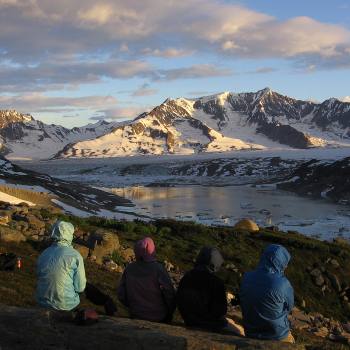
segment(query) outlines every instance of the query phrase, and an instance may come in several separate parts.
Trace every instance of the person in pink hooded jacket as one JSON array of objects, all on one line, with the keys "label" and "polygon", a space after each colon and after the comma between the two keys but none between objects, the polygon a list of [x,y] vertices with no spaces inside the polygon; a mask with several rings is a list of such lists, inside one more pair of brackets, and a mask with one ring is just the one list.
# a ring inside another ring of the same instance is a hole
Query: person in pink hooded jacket
[{"label": "person in pink hooded jacket", "polygon": [[175,291],[169,275],[163,265],[156,261],[156,251],[154,242],[151,238],[147,237],[136,242],[134,249],[136,261],[128,265],[124,271],[119,285],[117,294],[120,301],[129,309],[130,317],[140,319],[157,322],[170,322],[172,318],[176,305],[175,298]]}]

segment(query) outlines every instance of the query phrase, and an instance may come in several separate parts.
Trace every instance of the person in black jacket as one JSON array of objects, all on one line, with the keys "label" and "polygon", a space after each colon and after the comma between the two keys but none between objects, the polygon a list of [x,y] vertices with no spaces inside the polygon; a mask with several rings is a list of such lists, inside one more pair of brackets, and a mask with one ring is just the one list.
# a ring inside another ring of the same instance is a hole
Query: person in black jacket
[{"label": "person in black jacket", "polygon": [[213,274],[219,270],[223,262],[223,259],[220,253],[216,248],[204,247],[201,250],[196,260],[195,266],[191,271],[187,272],[180,282],[177,293],[177,306],[186,326],[201,328],[212,331],[220,331],[224,330],[232,332],[239,335],[244,335],[243,328],[235,323],[231,320],[226,318],[227,306],[226,290],[223,281]]}]

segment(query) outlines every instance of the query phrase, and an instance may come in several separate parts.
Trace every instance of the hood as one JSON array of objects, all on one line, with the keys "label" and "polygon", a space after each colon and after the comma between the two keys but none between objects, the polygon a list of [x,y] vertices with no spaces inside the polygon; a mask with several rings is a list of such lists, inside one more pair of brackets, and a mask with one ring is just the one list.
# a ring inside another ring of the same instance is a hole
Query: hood
[{"label": "hood", "polygon": [[151,238],[147,237],[140,240],[135,243],[134,249],[136,260],[141,261],[149,262],[156,261],[156,250],[154,242]]},{"label": "hood", "polygon": [[259,268],[266,270],[271,273],[275,273],[283,275],[284,271],[286,268],[291,258],[290,254],[284,246],[273,244],[267,247],[264,251],[260,259]]},{"label": "hood", "polygon": [[224,260],[220,252],[215,248],[207,247],[203,247],[199,253],[196,260],[195,267],[201,269],[205,269],[212,273],[219,271],[224,261]]},{"label": "hood", "polygon": [[71,246],[73,239],[74,230],[74,226],[71,223],[63,221],[57,221],[53,226],[51,237],[56,243],[67,246]]}]

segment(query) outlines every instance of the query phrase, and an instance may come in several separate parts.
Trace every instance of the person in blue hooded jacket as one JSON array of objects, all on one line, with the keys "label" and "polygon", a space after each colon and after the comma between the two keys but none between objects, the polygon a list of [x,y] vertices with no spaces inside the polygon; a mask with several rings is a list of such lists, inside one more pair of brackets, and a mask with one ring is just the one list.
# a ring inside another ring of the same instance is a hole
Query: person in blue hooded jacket
[{"label": "person in blue hooded jacket", "polygon": [[36,299],[39,305],[46,308],[51,308],[57,310],[68,311],[72,310],[79,305],[80,301],[79,294],[84,291],[86,284],[86,279],[83,259],[79,252],[72,247],[72,243],[74,230],[74,226],[69,222],[59,221],[54,224],[51,236],[54,243],[40,255],[37,265],[37,274],[38,280],[36,294]]},{"label": "person in blue hooded jacket", "polygon": [[290,331],[290,327],[288,319],[288,315],[291,311],[294,305],[294,291],[288,279],[284,276],[284,272],[289,262],[291,257],[287,249],[280,245],[272,244],[265,249],[261,257],[258,267],[253,271],[244,274],[240,290],[240,300],[243,317],[243,325],[245,330],[246,336],[259,339],[279,340],[294,343],[294,339]]}]

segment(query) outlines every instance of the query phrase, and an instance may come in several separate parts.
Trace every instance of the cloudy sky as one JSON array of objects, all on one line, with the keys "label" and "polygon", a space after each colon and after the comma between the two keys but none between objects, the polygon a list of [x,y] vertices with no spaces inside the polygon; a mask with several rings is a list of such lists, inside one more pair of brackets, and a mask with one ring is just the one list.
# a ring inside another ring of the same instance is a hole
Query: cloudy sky
[{"label": "cloudy sky", "polygon": [[196,97],[224,91],[240,92],[258,90],[267,86],[278,92],[297,98],[321,101],[332,96],[350,100],[350,0],[295,0],[291,1],[271,0],[141,0],[0,0],[0,109],[14,109],[31,114],[38,119],[71,127],[88,123],[103,118],[113,119],[130,118],[170,97]]}]

